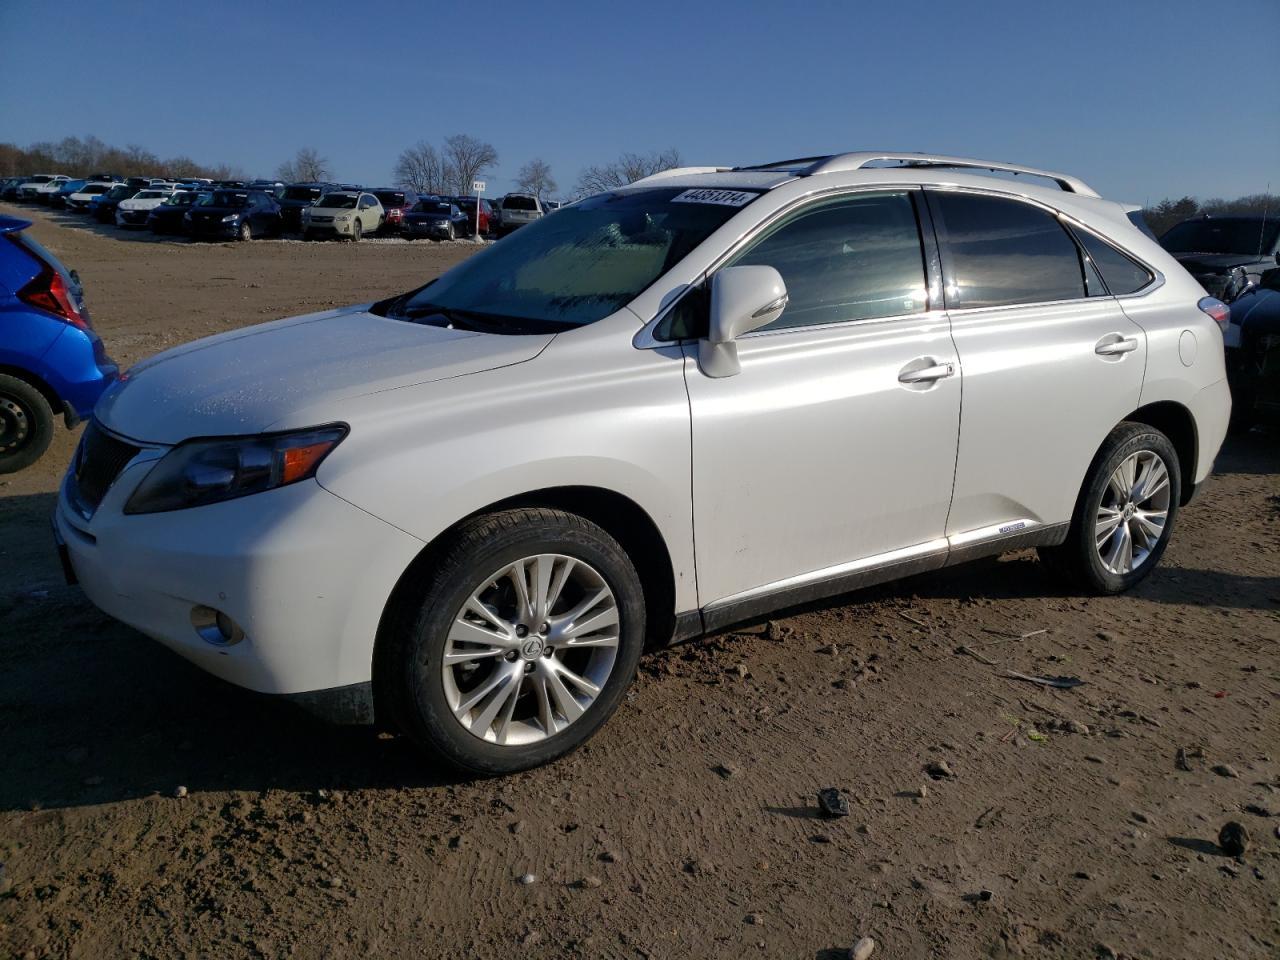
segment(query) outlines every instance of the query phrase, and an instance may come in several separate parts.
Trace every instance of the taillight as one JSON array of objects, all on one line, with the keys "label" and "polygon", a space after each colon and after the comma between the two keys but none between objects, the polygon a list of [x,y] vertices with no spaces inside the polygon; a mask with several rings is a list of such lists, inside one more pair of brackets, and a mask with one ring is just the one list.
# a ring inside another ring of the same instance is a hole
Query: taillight
[{"label": "taillight", "polygon": [[1230,308],[1216,297],[1206,296],[1197,303],[1200,310],[1212,318],[1218,325],[1222,333],[1226,335],[1230,319]]},{"label": "taillight", "polygon": [[41,272],[18,292],[18,298],[27,304],[54,314],[83,330],[90,329],[87,319],[77,307],[61,274],[46,264],[42,266]]}]

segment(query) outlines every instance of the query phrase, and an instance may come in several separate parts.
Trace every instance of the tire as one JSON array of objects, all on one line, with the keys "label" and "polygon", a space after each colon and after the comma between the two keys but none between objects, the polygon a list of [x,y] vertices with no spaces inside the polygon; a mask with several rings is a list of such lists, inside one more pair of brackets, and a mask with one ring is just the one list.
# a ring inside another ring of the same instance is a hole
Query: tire
[{"label": "tire", "polygon": [[454,241],[456,238],[456,231],[454,226],[451,222],[448,227],[447,240],[450,241]]},{"label": "tire", "polygon": [[0,474],[14,473],[35,463],[49,447],[54,434],[54,415],[50,404],[41,392],[29,383],[16,377],[0,374]]},{"label": "tire", "polygon": [[[595,733],[619,705],[635,674],[645,637],[645,611],[642,587],[631,560],[613,538],[596,524],[574,514],[543,508],[519,508],[477,517],[463,524],[431,562],[401,582],[375,662],[375,699],[378,711],[430,755],[470,774],[499,775],[537,767],[570,753]],[[520,617],[513,568],[527,570],[526,583],[554,583],[564,577],[545,623],[535,624],[543,615]],[[580,629],[594,622],[604,625],[577,638],[594,642],[570,650],[573,641],[560,632],[576,622]],[[595,694],[567,680],[548,679],[571,675],[594,679]],[[485,605],[487,622],[463,607],[474,595]],[[557,617],[608,593],[601,604],[580,609],[572,622]],[[467,657],[478,649],[488,652],[506,650],[502,655]],[[467,661],[446,665],[446,653]],[[492,695],[482,695],[489,683],[498,683]],[[562,698],[568,690],[578,691],[571,702]],[[505,624],[501,638],[490,624]],[[467,711],[467,697],[481,698]]]},{"label": "tire", "polygon": [[241,223],[237,233],[237,241],[246,242],[252,240],[252,228],[250,223],[246,220]]},{"label": "tire", "polygon": [[315,239],[314,234],[311,230],[304,230],[302,233],[302,241],[312,241]]},{"label": "tire", "polygon": [[[1108,595],[1126,591],[1147,577],[1158,563],[1170,539],[1181,498],[1181,471],[1177,452],[1165,434],[1145,424],[1125,422],[1114,429],[1096,455],[1079,496],[1066,541],[1060,546],[1039,549],[1041,559],[1077,585],[1095,594]],[[1131,472],[1120,473],[1122,465]]]},{"label": "tire", "polygon": [[354,222],[352,228],[351,239],[352,243],[361,241],[363,231],[361,221],[357,218]]}]

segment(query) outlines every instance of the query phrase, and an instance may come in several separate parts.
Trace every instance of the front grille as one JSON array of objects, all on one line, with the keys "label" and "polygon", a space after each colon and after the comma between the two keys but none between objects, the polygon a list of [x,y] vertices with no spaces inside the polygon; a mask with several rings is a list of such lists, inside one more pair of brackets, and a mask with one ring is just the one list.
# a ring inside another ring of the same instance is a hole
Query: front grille
[{"label": "front grille", "polygon": [[109,489],[125,466],[138,454],[140,448],[113,437],[98,426],[96,421],[90,421],[86,428],[77,451],[74,463],[74,476],[78,503],[91,511],[96,509]]}]

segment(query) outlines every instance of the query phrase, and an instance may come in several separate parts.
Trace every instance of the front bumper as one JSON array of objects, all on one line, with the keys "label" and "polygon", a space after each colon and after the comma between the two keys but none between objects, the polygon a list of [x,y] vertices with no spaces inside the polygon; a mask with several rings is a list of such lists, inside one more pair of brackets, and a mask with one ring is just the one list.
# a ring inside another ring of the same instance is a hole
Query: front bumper
[{"label": "front bumper", "polygon": [[150,214],[150,210],[123,210],[117,209],[116,216],[117,224],[124,226],[145,226],[148,218]]},{"label": "front bumper", "polygon": [[412,222],[405,222],[401,225],[400,232],[406,235],[432,237],[447,237],[449,232],[449,221],[414,221]]},{"label": "front bumper", "polygon": [[[223,503],[164,513],[129,516],[121,512],[129,496],[166,449],[145,447],[121,472],[92,516],[85,520],[68,495],[76,480],[68,473],[59,495],[53,523],[73,572],[90,600],[107,614],[141,631],[210,673],[239,686],[268,694],[300,694],[365,684],[371,680],[374,639],[385,605],[397,580],[423,546],[422,542],[324,490],[313,480]],[[232,645],[217,645],[204,639],[193,623],[193,607],[210,607],[231,617],[244,630],[244,639]]]},{"label": "front bumper", "polygon": [[335,221],[325,222],[317,222],[312,219],[303,221],[303,232],[318,233],[331,233],[344,236],[351,235],[355,219],[340,223]]},{"label": "front bumper", "polygon": [[238,234],[240,227],[240,220],[230,222],[220,222],[184,221],[188,233],[194,237],[211,237],[228,239],[235,238]]}]

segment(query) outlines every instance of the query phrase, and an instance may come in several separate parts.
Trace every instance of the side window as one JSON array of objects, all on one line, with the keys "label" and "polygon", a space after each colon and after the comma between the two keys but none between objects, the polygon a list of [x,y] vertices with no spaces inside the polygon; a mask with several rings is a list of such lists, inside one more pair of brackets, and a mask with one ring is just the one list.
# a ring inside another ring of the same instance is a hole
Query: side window
[{"label": "side window", "polygon": [[727,265],[769,265],[776,268],[785,280],[790,302],[782,315],[765,330],[870,319],[922,312],[927,306],[924,261],[912,196],[906,192],[856,195],[811,206],[781,221]]},{"label": "side window", "polygon": [[[911,195],[907,192],[858,194],[809,206],[779,222],[725,265],[768,265],[778,269],[786,285],[790,302],[780,318],[762,329],[778,329],[912,314],[927,310],[927,286],[920,235]],[[659,340],[699,337],[706,333],[710,296],[706,283],[688,292],[654,332]]]},{"label": "side window", "polygon": [[1017,200],[948,191],[930,191],[930,204],[939,221],[947,301],[948,307],[969,308],[1075,299],[1086,297],[1085,276],[1079,249],[1057,218],[1045,210]]},{"label": "side window", "polygon": [[1106,242],[1084,230],[1075,230],[1076,235],[1085,251],[1088,259],[1101,275],[1112,295],[1119,296],[1133,293],[1148,285],[1153,278],[1148,270]]}]

